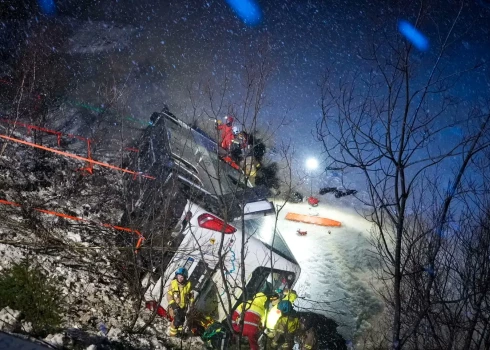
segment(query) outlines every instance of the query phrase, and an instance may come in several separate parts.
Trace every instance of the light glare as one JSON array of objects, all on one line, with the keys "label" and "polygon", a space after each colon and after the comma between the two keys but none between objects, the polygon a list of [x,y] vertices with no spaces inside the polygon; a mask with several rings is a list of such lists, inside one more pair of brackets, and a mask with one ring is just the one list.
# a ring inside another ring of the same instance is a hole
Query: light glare
[{"label": "light glare", "polygon": [[318,161],[314,158],[308,158],[306,162],[306,167],[310,170],[315,170],[318,166]]}]

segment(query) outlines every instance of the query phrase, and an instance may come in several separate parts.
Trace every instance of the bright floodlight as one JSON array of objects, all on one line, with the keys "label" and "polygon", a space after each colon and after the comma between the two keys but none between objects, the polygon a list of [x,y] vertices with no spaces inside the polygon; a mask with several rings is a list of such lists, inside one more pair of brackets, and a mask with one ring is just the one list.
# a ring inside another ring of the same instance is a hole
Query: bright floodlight
[{"label": "bright floodlight", "polygon": [[306,167],[310,170],[315,170],[318,166],[318,161],[314,158],[308,158],[306,162]]}]

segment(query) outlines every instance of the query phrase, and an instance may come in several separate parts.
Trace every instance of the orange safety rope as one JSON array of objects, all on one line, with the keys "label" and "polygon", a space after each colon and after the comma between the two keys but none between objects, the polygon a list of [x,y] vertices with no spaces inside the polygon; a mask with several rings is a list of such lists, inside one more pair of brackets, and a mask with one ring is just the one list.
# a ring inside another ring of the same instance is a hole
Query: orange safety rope
[{"label": "orange safety rope", "polygon": [[0,134],[0,138],[30,146],[48,151],[64,156],[70,157],[79,160],[87,162],[93,165],[94,164],[105,167],[120,171],[127,173],[133,174],[134,177],[139,176],[153,180],[157,179],[152,176],[143,174],[139,172],[134,171],[122,168],[106,163],[83,157],[67,152],[61,151],[48,147],[40,145],[30,142],[18,139],[4,135]]},{"label": "orange safety rope", "polygon": [[[27,124],[20,122],[3,118],[1,118],[0,122],[11,124],[18,126],[25,127],[30,135],[30,130],[36,130],[45,132],[51,134],[56,135],[57,141],[58,146],[61,146],[61,137],[66,136],[71,138],[75,138],[79,140],[87,142],[87,158],[92,160],[91,146],[92,140],[88,138],[68,133],[64,134],[58,131],[45,128],[30,124]],[[85,171],[90,174],[93,174],[93,163],[88,161],[86,166],[78,170]],[[129,147],[125,149],[134,152],[138,152],[140,151],[136,148]]]},{"label": "orange safety rope", "polygon": [[57,140],[58,146],[60,146],[62,133],[57,131],[33,125],[22,123],[23,122],[14,121],[6,119],[0,119],[1,122],[3,122],[14,125],[24,127],[27,129],[29,135],[31,130],[35,130],[42,131],[47,133],[52,134],[57,136]]},{"label": "orange safety rope", "polygon": [[[81,168],[80,170],[85,171],[92,175],[93,173],[93,163],[89,162],[86,167]],[[92,160],[91,155],[91,140],[89,139],[87,139],[87,158],[91,160]]]},{"label": "orange safety rope", "polygon": [[[97,224],[104,227],[111,228],[116,230],[135,233],[138,237],[138,240],[136,244],[136,253],[140,248],[144,239],[143,235],[139,231],[130,228],[113,225],[105,223],[96,223]],[[38,208],[33,208],[33,210],[43,213],[60,217],[71,220],[84,222],[91,223],[95,222],[78,217],[69,215],[62,213],[54,211]],[[0,204],[9,205],[17,207],[23,206],[17,203],[5,200],[0,199]]]}]

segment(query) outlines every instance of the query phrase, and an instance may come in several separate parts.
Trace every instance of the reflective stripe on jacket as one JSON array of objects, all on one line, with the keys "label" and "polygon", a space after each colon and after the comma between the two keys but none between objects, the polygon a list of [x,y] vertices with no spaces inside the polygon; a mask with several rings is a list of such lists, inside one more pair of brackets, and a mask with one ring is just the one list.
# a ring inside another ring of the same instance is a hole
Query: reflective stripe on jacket
[{"label": "reflective stripe on jacket", "polygon": [[177,279],[172,280],[167,293],[167,297],[170,305],[174,303],[178,303],[179,307],[186,308],[189,303],[193,301],[193,295],[191,291],[191,284],[189,280],[183,284],[179,284]]},{"label": "reflective stripe on jacket", "polygon": [[260,317],[260,323],[263,324],[265,316],[265,304],[268,299],[264,293],[260,292],[253,297],[253,299],[239,305],[236,310],[237,314],[241,314],[245,307],[245,311],[255,314]]}]

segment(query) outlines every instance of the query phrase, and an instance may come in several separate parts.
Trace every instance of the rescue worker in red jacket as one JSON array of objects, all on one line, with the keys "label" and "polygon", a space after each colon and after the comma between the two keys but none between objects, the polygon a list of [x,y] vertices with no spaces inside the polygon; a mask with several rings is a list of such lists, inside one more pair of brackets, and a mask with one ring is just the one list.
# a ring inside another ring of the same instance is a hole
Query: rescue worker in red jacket
[{"label": "rescue worker in red jacket", "polygon": [[268,298],[263,292],[259,292],[250,300],[239,305],[232,315],[233,330],[239,333],[242,331],[241,327],[241,320],[243,317],[243,329],[242,336],[247,337],[249,344],[251,350],[258,350],[259,348],[258,340],[261,333],[265,315],[265,309]]},{"label": "rescue worker in red jacket", "polygon": [[171,325],[170,324],[169,336],[174,337],[182,333],[188,306],[192,306],[194,302],[193,292],[191,290],[191,282],[187,280],[188,276],[188,272],[186,268],[180,267],[175,273],[175,278],[172,280],[167,293],[168,307],[170,316],[173,318]]},{"label": "rescue worker in red jacket", "polygon": [[225,122],[226,123],[222,124],[218,121],[217,129],[220,133],[220,144],[221,148],[225,149],[227,152],[230,151],[233,140],[234,140],[233,127],[234,118],[231,116],[226,116],[225,118]]}]

